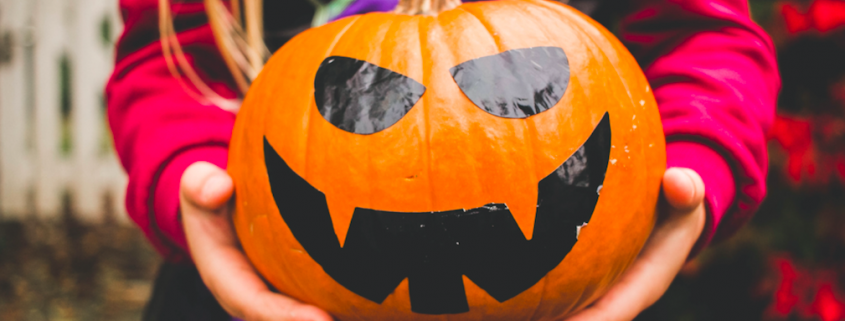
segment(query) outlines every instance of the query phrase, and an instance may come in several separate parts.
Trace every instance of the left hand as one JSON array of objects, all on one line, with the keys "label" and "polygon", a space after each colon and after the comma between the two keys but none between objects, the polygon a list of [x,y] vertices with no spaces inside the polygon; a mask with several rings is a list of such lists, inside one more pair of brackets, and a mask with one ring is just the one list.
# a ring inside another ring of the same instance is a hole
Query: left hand
[{"label": "left hand", "polygon": [[703,200],[705,187],[699,175],[689,168],[670,168],[665,171],[662,183],[662,197],[658,207],[658,222],[638,257],[617,282],[606,294],[592,305],[567,319],[567,321],[609,320],[632,320],[641,312],[657,301],[667,289],[687,259],[692,248],[702,232],[706,217]]},{"label": "left hand", "polygon": [[223,308],[232,316],[245,320],[328,321],[332,320],[331,316],[319,308],[299,302],[287,296],[270,291],[242,251],[231,220],[231,201],[234,191],[233,181],[226,171],[212,164],[205,162],[196,162],[188,167],[183,174],[181,181],[180,206],[183,224],[192,258],[205,284]]}]

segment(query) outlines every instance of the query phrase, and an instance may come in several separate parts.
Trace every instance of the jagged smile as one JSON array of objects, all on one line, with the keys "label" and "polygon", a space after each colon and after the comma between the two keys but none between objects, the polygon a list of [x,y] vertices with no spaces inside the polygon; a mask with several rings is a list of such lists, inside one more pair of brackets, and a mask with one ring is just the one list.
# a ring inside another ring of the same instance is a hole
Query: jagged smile
[{"label": "jagged smile", "polygon": [[264,138],[265,160],[274,199],[283,219],[294,236],[312,258],[336,281],[351,291],[376,303],[381,303],[407,277],[413,312],[429,314],[463,313],[469,310],[462,279],[463,274],[498,301],[503,302],[529,289],[560,263],[576,243],[580,227],[589,221],[597,203],[608,165],[611,133],[609,117],[606,113],[585,143],[561,165],[538,183],[537,209],[532,238],[527,240],[506,205],[493,203],[477,208],[424,213],[393,212],[362,208],[355,209],[343,247],[339,243],[324,194],[295,173]]}]

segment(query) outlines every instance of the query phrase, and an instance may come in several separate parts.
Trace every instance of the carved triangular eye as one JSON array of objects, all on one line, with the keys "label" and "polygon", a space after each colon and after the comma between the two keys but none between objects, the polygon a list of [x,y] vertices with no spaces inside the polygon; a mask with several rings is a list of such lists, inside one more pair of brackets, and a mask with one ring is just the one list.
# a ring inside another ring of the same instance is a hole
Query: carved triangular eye
[{"label": "carved triangular eye", "polygon": [[495,55],[483,57],[464,62],[450,69],[452,76],[465,95],[478,107],[493,115],[508,118],[525,118],[552,108],[563,96],[569,83],[570,73],[568,58],[563,50],[557,47],[534,47],[506,51]]},{"label": "carved triangular eye", "polygon": [[426,90],[425,86],[406,76],[361,60],[345,57],[333,56],[325,59],[319,67],[314,83],[316,105],[323,118],[344,131],[357,134],[372,134],[388,128],[400,120],[416,103]]}]

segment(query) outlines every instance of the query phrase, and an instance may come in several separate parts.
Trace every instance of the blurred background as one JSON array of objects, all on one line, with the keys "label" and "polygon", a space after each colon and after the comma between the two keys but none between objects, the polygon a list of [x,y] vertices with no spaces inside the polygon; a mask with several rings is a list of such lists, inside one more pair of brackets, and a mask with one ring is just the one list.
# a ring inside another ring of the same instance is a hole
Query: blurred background
[{"label": "blurred background", "polygon": [[0,0],[0,320],[138,320],[151,288],[151,283],[160,259],[125,215],[123,200],[126,177],[115,155],[105,117],[104,87],[113,67],[114,44],[122,29],[117,0]]},{"label": "blurred background", "polygon": [[[113,65],[113,46],[122,29],[116,0],[0,0],[0,320],[138,320],[150,292],[152,280],[161,259],[128,220],[123,207],[123,189],[127,180],[115,156],[106,120],[103,88]],[[662,300],[637,320],[845,320],[845,0],[751,0],[753,18],[769,32],[776,43],[783,82],[776,121],[769,135],[770,168],[768,197],[752,222],[728,241],[716,244],[686,265]]]}]

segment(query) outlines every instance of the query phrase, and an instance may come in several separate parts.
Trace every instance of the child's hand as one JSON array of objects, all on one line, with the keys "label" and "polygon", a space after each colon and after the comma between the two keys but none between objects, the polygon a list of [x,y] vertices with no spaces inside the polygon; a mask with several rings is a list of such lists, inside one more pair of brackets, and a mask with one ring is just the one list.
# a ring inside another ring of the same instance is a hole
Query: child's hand
[{"label": "child's hand", "polygon": [[231,199],[233,192],[233,182],[226,172],[215,165],[205,162],[197,162],[188,167],[182,176],[180,197],[182,220],[192,257],[204,282],[224,309],[233,316],[246,320],[311,320],[328,321],[332,319],[327,313],[313,306],[304,304],[282,295],[269,291],[241,250],[231,222]]},{"label": "child's hand", "polygon": [[[190,166],[183,175],[181,185],[181,201],[182,219],[192,256],[205,283],[221,304],[231,315],[248,320],[333,320],[327,313],[313,306],[305,305],[290,298],[269,291],[241,251],[230,220],[230,201],[233,191],[233,182],[225,171],[209,163],[199,162]],[[699,176],[691,169],[673,168],[666,171],[663,178],[663,193],[665,200],[659,207],[659,221],[640,256],[612,289],[596,303],[572,317],[569,321],[604,320],[630,320],[657,300],[666,290],[682,266],[704,227],[705,213],[703,202],[704,186]]]},{"label": "child's hand", "polygon": [[704,185],[699,175],[691,169],[683,168],[669,168],[664,174],[662,185],[663,197],[658,207],[658,222],[638,258],[608,293],[591,306],[568,319],[568,321],[605,320],[632,320],[641,312],[659,299],[667,289],[686,260],[692,248],[699,237],[705,224],[705,211],[703,201]]}]

